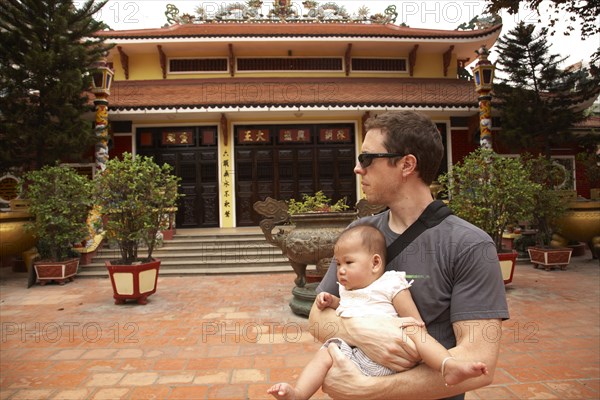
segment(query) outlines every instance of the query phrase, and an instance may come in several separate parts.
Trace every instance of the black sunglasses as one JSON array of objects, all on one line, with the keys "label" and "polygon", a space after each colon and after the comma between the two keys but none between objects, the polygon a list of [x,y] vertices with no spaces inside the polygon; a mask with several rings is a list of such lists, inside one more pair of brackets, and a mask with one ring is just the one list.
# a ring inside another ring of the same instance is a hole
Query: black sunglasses
[{"label": "black sunglasses", "polygon": [[358,161],[360,165],[363,169],[371,165],[372,161],[376,158],[387,158],[404,157],[404,154],[392,153],[362,153],[358,155]]}]

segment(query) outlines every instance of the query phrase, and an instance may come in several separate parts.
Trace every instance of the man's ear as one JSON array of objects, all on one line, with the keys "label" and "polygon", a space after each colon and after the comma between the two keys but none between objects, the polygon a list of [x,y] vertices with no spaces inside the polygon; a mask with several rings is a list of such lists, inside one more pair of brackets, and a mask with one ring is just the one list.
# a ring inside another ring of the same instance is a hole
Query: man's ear
[{"label": "man's ear", "polygon": [[371,259],[372,263],[372,271],[374,274],[378,273],[382,270],[381,269],[385,268],[385,265],[383,265],[383,261],[382,257],[378,254],[374,254]]},{"label": "man's ear", "polygon": [[404,157],[403,158],[401,162],[402,171],[404,176],[407,176],[417,171],[417,160],[415,156],[411,154],[409,154]]}]

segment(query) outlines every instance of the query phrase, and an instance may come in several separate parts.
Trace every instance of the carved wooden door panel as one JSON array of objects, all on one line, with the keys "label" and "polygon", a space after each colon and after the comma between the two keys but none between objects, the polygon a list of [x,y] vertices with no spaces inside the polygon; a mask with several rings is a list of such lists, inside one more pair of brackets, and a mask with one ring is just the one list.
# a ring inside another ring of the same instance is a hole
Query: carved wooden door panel
[{"label": "carved wooden door panel", "polygon": [[353,171],[355,159],[353,126],[346,125],[333,129],[325,125],[282,125],[280,126],[241,126],[236,128],[235,171],[236,197],[236,217],[238,226],[257,226],[262,216],[254,211],[253,204],[271,197],[280,200],[301,199],[302,194],[313,194],[320,189],[335,201],[343,197],[347,197],[349,206],[356,202],[356,186]]},{"label": "carved wooden door panel", "polygon": [[138,129],[138,144],[139,154],[152,155],[159,164],[167,163],[173,167],[173,173],[181,179],[179,191],[183,196],[178,200],[178,210],[176,216],[176,226],[182,228],[219,227],[219,195],[218,162],[215,127],[200,127],[178,128],[146,128]]}]

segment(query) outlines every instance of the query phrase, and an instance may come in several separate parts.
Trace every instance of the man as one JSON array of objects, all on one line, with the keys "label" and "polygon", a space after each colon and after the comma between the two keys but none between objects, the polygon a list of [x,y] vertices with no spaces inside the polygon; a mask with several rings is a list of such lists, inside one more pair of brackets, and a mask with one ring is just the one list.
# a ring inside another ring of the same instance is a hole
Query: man
[{"label": "man", "polygon": [[[501,331],[501,321],[509,316],[502,279],[494,243],[487,233],[451,214],[437,224],[422,232],[403,252],[388,263],[386,269],[403,271],[415,280],[410,291],[429,333],[447,348],[454,357],[461,359],[478,359],[488,366],[489,374],[449,387],[445,385],[441,373],[442,366],[437,370],[418,363],[419,357],[410,341],[393,319],[358,318],[345,319],[337,317],[334,310],[326,309],[321,311],[314,305],[311,311],[310,324],[315,336],[322,341],[332,336],[339,337],[363,350],[373,360],[401,373],[385,377],[366,377],[333,346],[329,347],[334,363],[325,380],[323,390],[334,398],[353,399],[415,399],[464,398],[464,393],[492,383],[498,356]],[[388,246],[417,220],[431,218],[429,207],[433,202],[429,186],[436,176],[444,151],[439,131],[429,117],[410,111],[386,113],[366,121],[366,133],[359,160],[353,171],[362,177],[362,189],[370,203],[387,205],[388,210],[380,214],[364,218],[354,223],[369,223],[383,231]],[[338,294],[334,264],[316,290]]]}]

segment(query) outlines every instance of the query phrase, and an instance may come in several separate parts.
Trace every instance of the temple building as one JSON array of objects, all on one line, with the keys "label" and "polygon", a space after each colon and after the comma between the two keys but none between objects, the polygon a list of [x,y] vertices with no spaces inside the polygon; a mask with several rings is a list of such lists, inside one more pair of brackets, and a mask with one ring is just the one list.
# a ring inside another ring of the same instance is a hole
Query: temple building
[{"label": "temple building", "polygon": [[371,115],[388,110],[417,110],[430,116],[440,129],[446,150],[440,173],[445,172],[454,160],[459,160],[479,145],[479,116],[478,97],[465,67],[477,58],[476,50],[484,46],[490,49],[499,37],[503,25],[496,19],[481,20],[466,30],[419,29],[396,25],[393,5],[380,14],[351,16],[330,2],[320,7],[316,2],[303,2],[305,15],[299,15],[288,1],[277,2],[267,15],[261,15],[260,2],[234,3],[210,17],[200,8],[196,16],[182,15],[172,6],[166,12],[168,24],[162,28],[98,32],[113,46],[106,61],[116,74],[107,103],[112,142],[110,158],[126,151],[155,157],[156,161],[169,163],[181,179],[181,191],[184,195],[177,214],[178,228],[256,226],[261,218],[252,208],[253,203],[268,197],[287,199],[322,190],[335,200],[346,196],[350,205],[361,198],[359,182],[353,171],[364,133],[363,122]]}]

